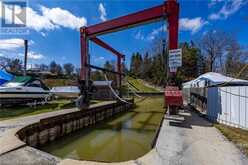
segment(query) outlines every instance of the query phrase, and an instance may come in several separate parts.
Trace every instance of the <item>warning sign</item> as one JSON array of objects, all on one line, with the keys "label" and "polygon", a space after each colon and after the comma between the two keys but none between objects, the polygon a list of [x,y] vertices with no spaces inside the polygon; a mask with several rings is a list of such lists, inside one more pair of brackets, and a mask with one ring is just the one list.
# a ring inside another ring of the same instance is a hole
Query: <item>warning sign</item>
[{"label": "warning sign", "polygon": [[172,68],[178,67],[182,66],[182,49],[172,49],[174,50],[169,50],[169,67]]}]

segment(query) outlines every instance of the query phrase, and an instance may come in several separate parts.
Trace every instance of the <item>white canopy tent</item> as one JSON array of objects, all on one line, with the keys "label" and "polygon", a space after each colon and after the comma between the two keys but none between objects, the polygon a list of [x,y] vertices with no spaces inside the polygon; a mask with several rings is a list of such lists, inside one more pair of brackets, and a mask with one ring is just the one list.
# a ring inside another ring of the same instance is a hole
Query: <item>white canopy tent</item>
[{"label": "white canopy tent", "polygon": [[201,87],[217,86],[220,85],[231,86],[235,86],[240,85],[238,86],[243,86],[247,85],[248,87],[248,81],[240,79],[237,79],[225,76],[221,74],[213,72],[209,72],[204,74],[203,74],[197,78],[188,82],[187,82],[183,84],[183,88]]}]

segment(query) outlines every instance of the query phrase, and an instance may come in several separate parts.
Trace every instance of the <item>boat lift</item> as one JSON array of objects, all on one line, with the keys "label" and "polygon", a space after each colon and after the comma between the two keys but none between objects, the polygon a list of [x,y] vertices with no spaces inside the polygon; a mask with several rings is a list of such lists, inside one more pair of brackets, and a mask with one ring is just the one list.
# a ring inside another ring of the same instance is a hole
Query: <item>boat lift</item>
[{"label": "boat lift", "polygon": [[[178,48],[178,31],[179,9],[179,5],[176,0],[167,0],[161,5],[150,8],[137,12],[123,16],[94,25],[80,28],[80,36],[81,56],[80,83],[81,96],[80,101],[83,104],[80,104],[80,109],[84,108],[84,107],[89,105],[91,84],[89,79],[90,75],[90,68],[98,69],[107,72],[111,72],[117,74],[118,77],[117,82],[117,87],[121,87],[121,82],[123,74],[121,67],[122,60],[124,60],[125,56],[97,37],[98,36],[130,28],[154,22],[167,20],[168,24],[168,30],[169,34],[168,41],[168,46],[170,50]],[[101,68],[90,64],[89,49],[89,41],[91,41],[113,53],[117,58],[117,64],[116,71],[112,71]],[[173,105],[175,102],[169,102],[170,99],[167,100],[167,105]],[[168,91],[167,93],[167,99],[168,97]]]}]

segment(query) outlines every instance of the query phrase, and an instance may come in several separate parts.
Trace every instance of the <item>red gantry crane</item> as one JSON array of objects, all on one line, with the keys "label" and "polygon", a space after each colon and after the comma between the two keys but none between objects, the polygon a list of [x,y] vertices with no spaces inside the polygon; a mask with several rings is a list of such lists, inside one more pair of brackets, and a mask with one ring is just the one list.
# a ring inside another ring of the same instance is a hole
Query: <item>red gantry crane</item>
[{"label": "red gantry crane", "polygon": [[[81,89],[81,103],[84,103],[84,105],[88,105],[89,101],[89,97],[90,83],[89,79],[90,73],[90,68],[101,69],[99,70],[107,71],[106,69],[94,66],[89,63],[89,50],[88,46],[90,40],[102,47],[108,50],[117,56],[117,64],[116,71],[108,71],[114,73],[118,75],[118,80],[117,87],[121,87],[121,80],[123,73],[121,73],[121,63],[125,56],[97,37],[101,35],[123,30],[150,23],[158,21],[168,21],[168,31],[169,35],[168,40],[168,46],[170,50],[178,48],[178,35],[179,5],[176,0],[168,0],[161,5],[157,6],[137,12],[123,16],[94,25],[86,27],[80,27],[81,63],[80,77]],[[168,100],[166,105],[170,105],[168,97],[170,97],[170,92],[165,92],[165,95]],[[176,102],[173,94],[173,104],[171,101],[171,106]],[[175,98],[176,100],[180,100],[180,96]],[[171,87],[166,89],[172,89]],[[173,88],[174,90],[177,88]]]}]

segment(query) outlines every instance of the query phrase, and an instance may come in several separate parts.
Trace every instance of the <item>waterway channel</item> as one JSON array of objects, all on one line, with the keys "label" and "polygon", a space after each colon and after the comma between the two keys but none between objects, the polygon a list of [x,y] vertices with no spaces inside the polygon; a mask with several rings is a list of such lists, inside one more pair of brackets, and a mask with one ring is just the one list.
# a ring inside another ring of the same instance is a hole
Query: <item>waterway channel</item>
[{"label": "waterway channel", "polygon": [[162,119],[164,111],[163,104],[163,97],[153,97],[151,98],[147,98],[143,100],[137,100],[137,106],[132,111],[123,113],[109,120],[99,123],[95,126],[88,128],[80,130],[67,136],[61,138],[44,146],[40,149],[44,151],[52,154],[61,158],[68,158],[82,160],[89,160],[109,162],[116,162],[132,160],[144,155],[151,150],[151,145],[155,136],[157,130]]}]

